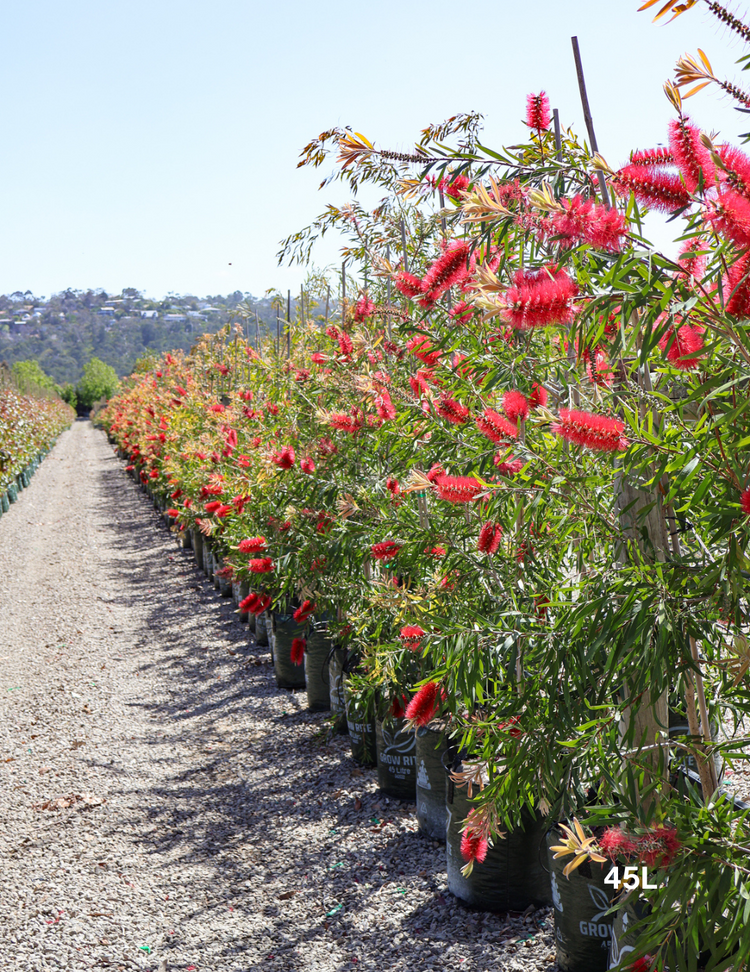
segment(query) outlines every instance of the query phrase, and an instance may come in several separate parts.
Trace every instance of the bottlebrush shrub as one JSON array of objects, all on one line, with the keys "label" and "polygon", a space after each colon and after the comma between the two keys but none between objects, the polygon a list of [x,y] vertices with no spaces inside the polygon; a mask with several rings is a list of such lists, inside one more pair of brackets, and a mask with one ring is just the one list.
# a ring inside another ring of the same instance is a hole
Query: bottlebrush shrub
[{"label": "bottlebrush shrub", "polygon": [[[683,117],[665,135],[671,147],[599,164],[613,205],[608,217],[585,145],[565,129],[558,180],[554,135],[541,124],[508,133],[514,148],[488,155],[480,146],[475,115],[458,117],[421,135],[417,163],[354,144],[343,130],[315,144],[302,162],[317,165],[330,149],[341,154],[341,178],[370,181],[382,192],[420,180],[426,159],[436,180],[459,168],[469,181],[459,201],[436,220],[431,191],[367,212],[358,206],[329,210],[318,224],[285,245],[286,255],[300,255],[314,235],[335,226],[380,274],[366,289],[378,312],[358,321],[355,302],[336,308],[333,330],[292,329],[291,354],[265,341],[260,362],[239,333],[204,339],[194,351],[134,377],[105,412],[112,434],[155,491],[171,496],[182,521],[208,534],[222,553],[232,550],[239,578],[256,580],[267,597],[308,599],[337,619],[333,626],[361,655],[363,688],[385,705],[427,683],[440,684],[453,736],[483,768],[479,804],[488,819],[518,825],[523,807],[569,816],[581,812],[594,786],[601,828],[616,820],[627,834],[645,834],[657,820],[670,820],[682,844],[668,883],[652,892],[651,953],[667,957],[673,940],[660,913],[702,935],[708,929],[744,962],[750,947],[732,924],[734,887],[745,881],[745,825],[728,801],[714,800],[708,817],[696,798],[666,785],[667,752],[660,745],[667,693],[693,688],[682,701],[748,714],[747,605],[743,550],[749,542],[747,440],[750,435],[747,280],[745,182],[750,162],[740,149],[707,145]],[[642,205],[685,212],[669,225],[699,243],[700,257],[686,262],[655,252],[639,234]],[[315,476],[271,461],[286,445],[315,462]],[[485,524],[504,526],[495,553],[477,547]],[[691,739],[706,794],[714,792],[710,766]],[[265,550],[235,553],[242,539],[265,536]],[[680,333],[685,326],[704,343],[686,353]],[[266,557],[275,571],[254,575],[250,563]],[[514,411],[513,392],[526,397],[529,412]],[[230,509],[224,517],[205,513],[212,501]],[[429,636],[403,636],[418,619]],[[661,349],[666,320],[678,329]]]}]

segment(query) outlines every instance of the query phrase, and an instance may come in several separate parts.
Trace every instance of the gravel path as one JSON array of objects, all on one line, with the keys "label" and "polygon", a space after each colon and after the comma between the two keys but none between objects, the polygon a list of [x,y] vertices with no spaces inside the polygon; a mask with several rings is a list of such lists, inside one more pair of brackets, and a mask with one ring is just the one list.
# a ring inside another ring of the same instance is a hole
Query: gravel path
[{"label": "gravel path", "polygon": [[553,970],[552,914],[548,909],[523,918],[466,911],[446,889],[443,847],[418,834],[412,808],[379,796],[373,771],[356,769],[345,737],[329,737],[326,714],[308,714],[305,694],[277,691],[267,652],[248,640],[230,602],[220,599],[161,524],[146,498],[124,474],[103,435],[81,420],[63,436],[12,510],[0,519],[0,733],[0,954],[2,967],[19,971],[92,968],[242,972],[249,970]]}]

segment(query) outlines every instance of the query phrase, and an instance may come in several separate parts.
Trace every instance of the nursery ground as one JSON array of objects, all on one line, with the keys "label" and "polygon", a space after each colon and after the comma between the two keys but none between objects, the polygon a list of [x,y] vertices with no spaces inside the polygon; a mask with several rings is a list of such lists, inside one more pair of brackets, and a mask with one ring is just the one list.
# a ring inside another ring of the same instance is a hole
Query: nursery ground
[{"label": "nursery ground", "polygon": [[230,600],[221,599],[162,524],[145,496],[126,475],[102,433],[80,419],[59,441],[19,500],[0,520],[0,774],[0,967],[22,972],[50,969],[140,969],[155,972],[245,972],[249,970],[553,970],[552,912],[505,916],[468,911],[446,890],[445,848],[418,833],[412,806],[381,797],[373,770],[359,770],[349,755],[348,737],[330,735],[326,713],[308,714],[305,694],[277,690],[267,652],[249,640]]}]

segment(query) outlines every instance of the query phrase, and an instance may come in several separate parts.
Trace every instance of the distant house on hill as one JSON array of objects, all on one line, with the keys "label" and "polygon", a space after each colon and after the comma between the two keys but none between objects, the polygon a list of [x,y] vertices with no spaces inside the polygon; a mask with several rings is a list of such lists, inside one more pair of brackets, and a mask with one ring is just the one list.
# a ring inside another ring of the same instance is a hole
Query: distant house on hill
[{"label": "distant house on hill", "polygon": [[158,310],[140,310],[140,317],[146,319],[158,319]]},{"label": "distant house on hill", "polygon": [[187,319],[185,315],[179,314],[167,314],[164,316],[164,320],[169,321],[186,321]]}]

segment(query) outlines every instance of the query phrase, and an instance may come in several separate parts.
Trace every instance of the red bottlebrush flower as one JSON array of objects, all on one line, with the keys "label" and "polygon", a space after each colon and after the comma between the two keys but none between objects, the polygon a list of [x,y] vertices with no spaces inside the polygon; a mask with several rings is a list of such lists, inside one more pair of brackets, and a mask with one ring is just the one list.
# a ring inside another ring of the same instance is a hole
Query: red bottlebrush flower
[{"label": "red bottlebrush flower", "polygon": [[438,707],[439,684],[429,681],[421,687],[408,704],[405,714],[406,719],[413,722],[418,726],[425,726],[435,717]]},{"label": "red bottlebrush flower", "polygon": [[683,270],[678,275],[685,278],[689,281],[690,279],[699,280],[703,277],[706,267],[706,258],[705,253],[701,252],[706,246],[705,241],[699,238],[686,241],[683,245],[678,256],[678,261]]},{"label": "red bottlebrush flower", "polygon": [[485,860],[488,849],[488,841],[479,834],[467,828],[462,835],[460,849],[463,859],[469,863],[477,862],[481,863]]},{"label": "red bottlebrush flower", "polygon": [[306,642],[304,638],[295,637],[292,641],[290,652],[291,663],[298,666],[303,664],[306,646]]},{"label": "red bottlebrush flower", "polygon": [[376,410],[379,418],[382,420],[393,420],[396,416],[396,410],[392,403],[389,393],[383,388],[375,399]]},{"label": "red bottlebrush flower", "polygon": [[452,241],[446,247],[443,253],[430,267],[424,277],[422,283],[426,294],[431,302],[435,301],[447,290],[452,286],[461,283],[468,275],[469,271],[467,265],[471,250],[469,243],[465,241]]},{"label": "red bottlebrush flower", "polygon": [[425,549],[425,554],[438,558],[445,556],[447,551],[445,547],[441,545],[437,545],[433,547]]},{"label": "red bottlebrush flower", "polygon": [[435,407],[438,414],[453,424],[462,424],[466,422],[469,416],[469,409],[457,401],[444,394],[438,403]]},{"label": "red bottlebrush flower", "polygon": [[168,508],[166,512],[169,517],[173,518],[177,518],[180,516],[180,512],[176,509],[172,508]]},{"label": "red bottlebrush flower", "polygon": [[428,385],[424,376],[424,372],[420,369],[415,375],[409,376],[409,384],[415,396],[419,396],[428,392]]},{"label": "red bottlebrush flower", "polygon": [[249,571],[253,573],[269,573],[274,571],[274,565],[271,557],[265,557],[263,558],[251,559],[247,566]]},{"label": "red bottlebrush flower", "polygon": [[394,282],[396,289],[406,297],[411,299],[422,296],[424,292],[424,287],[422,281],[414,275],[405,271],[400,271],[396,276]]},{"label": "red bottlebrush flower", "polygon": [[698,325],[693,326],[686,324],[676,329],[671,326],[665,333],[659,342],[660,349],[666,352],[667,358],[673,366],[681,370],[690,370],[698,367],[701,359],[697,355],[704,347],[703,335],[704,329]]},{"label": "red bottlebrush flower", "polygon": [[442,475],[436,481],[436,490],[439,498],[452,503],[472,502],[482,490],[482,485],[473,477],[461,477]]},{"label": "red bottlebrush flower", "polygon": [[478,416],[475,420],[478,430],[495,444],[506,442],[509,439],[516,439],[518,436],[518,428],[498,413],[491,409],[485,409],[481,416]]},{"label": "red bottlebrush flower", "polygon": [[709,186],[715,181],[715,166],[708,151],[700,142],[701,131],[690,123],[688,118],[681,116],[669,122],[669,144],[672,155],[689,192],[695,192],[702,172],[704,185]]},{"label": "red bottlebrush flower", "polygon": [[170,498],[174,500],[178,499],[183,494],[182,490],[178,488],[175,491],[170,494]]},{"label": "red bottlebrush flower", "polygon": [[443,476],[447,473],[441,464],[435,463],[430,469],[425,476],[431,483],[435,484],[439,477]]},{"label": "red bottlebrush flower", "polygon": [[741,507],[745,515],[750,515],[750,488],[743,490],[741,495],[740,500]]},{"label": "red bottlebrush flower", "polygon": [[588,412],[560,409],[560,422],[552,426],[552,431],[563,438],[576,444],[597,451],[613,452],[625,450],[628,445],[627,439],[623,437],[624,423],[615,419]]},{"label": "red bottlebrush flower", "polygon": [[301,623],[307,620],[317,610],[317,606],[307,598],[301,606],[294,611],[293,616],[295,621]]},{"label": "red bottlebrush flower", "polygon": [[311,360],[313,364],[319,365],[323,365],[328,363],[329,359],[327,355],[320,352],[316,352],[311,355]]},{"label": "red bottlebrush flower", "polygon": [[184,387],[180,386],[175,386],[174,393],[175,394],[181,396],[185,396],[187,395],[187,391]]},{"label": "red bottlebrush flower", "polygon": [[256,606],[260,600],[259,594],[252,592],[246,597],[239,602],[239,609],[241,613],[253,613]]},{"label": "red bottlebrush flower", "polygon": [[500,524],[490,522],[486,522],[481,528],[477,544],[477,547],[480,552],[489,555],[494,555],[499,548],[502,538],[503,532]]},{"label": "red bottlebrush flower", "polygon": [[318,533],[325,534],[329,533],[333,526],[334,521],[334,517],[330,514],[324,511],[320,511],[318,514],[318,520],[316,526],[316,530]]},{"label": "red bottlebrush flower", "polygon": [[522,330],[551,325],[569,323],[573,317],[572,301],[578,291],[576,285],[563,268],[555,272],[547,269],[529,273],[521,271],[516,273],[513,286],[506,291],[504,298],[507,309],[505,315],[511,327]]},{"label": "red bottlebrush flower", "polygon": [[124,470],[129,472],[134,470],[136,466],[132,465],[127,465]]},{"label": "red bottlebrush flower", "polygon": [[504,722],[498,723],[498,730],[507,730],[507,734],[515,738],[520,738],[522,735],[522,731],[519,727],[520,717],[516,715]]},{"label": "red bottlebrush flower", "polygon": [[416,651],[421,647],[422,641],[426,633],[419,625],[405,625],[400,632],[399,637],[402,642],[403,646],[412,651]]},{"label": "red bottlebrush flower", "polygon": [[394,718],[404,718],[406,708],[408,704],[408,700],[406,696],[402,694],[403,695],[393,697],[389,709],[390,715]]},{"label": "red bottlebrush flower", "polygon": [[346,413],[332,413],[329,418],[329,424],[335,429],[347,432],[350,434],[355,434],[361,429],[361,422]]},{"label": "red bottlebrush flower", "polygon": [[234,511],[234,506],[225,504],[220,504],[219,508],[215,512],[216,518],[224,518]]},{"label": "red bottlebrush flower", "polygon": [[453,306],[449,312],[449,316],[453,318],[458,323],[468,323],[471,319],[475,311],[475,307],[465,301],[461,301]]},{"label": "red bottlebrush flower", "polygon": [[625,196],[632,192],[637,200],[644,205],[656,210],[668,213],[672,213],[690,204],[690,195],[679,176],[659,169],[651,170],[632,163],[619,170],[611,179],[612,184],[618,195]]},{"label": "red bottlebrush flower", "polygon": [[234,573],[234,568],[230,565],[226,565],[215,572],[215,575],[226,580],[232,580]]},{"label": "red bottlebrush flower", "polygon": [[547,129],[551,121],[551,115],[549,101],[548,97],[543,90],[538,94],[527,94],[526,119],[527,126],[538,131]]},{"label": "red bottlebrush flower", "polygon": [[746,253],[741,257],[729,268],[728,273],[724,281],[724,296],[726,313],[734,317],[743,318],[750,317],[750,253]]},{"label": "red bottlebrush flower", "polygon": [[315,462],[310,458],[308,457],[301,460],[300,464],[300,468],[303,473],[308,474],[312,474],[315,470]]},{"label": "red bottlebrush flower", "polygon": [[239,552],[244,553],[264,552],[266,548],[267,542],[266,538],[262,536],[255,537],[244,539],[239,543],[238,548]]},{"label": "red bottlebrush flower", "polygon": [[635,842],[619,827],[612,827],[607,829],[597,842],[602,852],[613,860],[619,856],[626,856],[630,854],[635,850],[636,846]]},{"label": "red bottlebrush flower", "polygon": [[209,411],[217,414],[221,414],[225,411],[225,407],[220,403],[216,403],[209,406]]},{"label": "red bottlebrush flower", "polygon": [[355,307],[354,314],[354,318],[357,323],[361,323],[375,312],[376,306],[365,293],[358,301]]},{"label": "red bottlebrush flower", "polygon": [[400,487],[398,482],[394,477],[389,477],[386,482],[386,488],[395,496],[400,493]]},{"label": "red bottlebrush flower", "polygon": [[150,479],[157,479],[159,474],[157,469],[152,469],[149,474]]},{"label": "red bottlebrush flower", "polygon": [[[217,496],[223,494],[224,488],[220,483],[210,483],[209,485],[203,486],[200,488],[199,498],[204,499],[208,496]],[[204,461],[207,456],[203,456]]]},{"label": "red bottlebrush flower", "polygon": [[310,369],[303,369],[295,368],[295,380],[299,383],[306,381],[310,378],[311,374]]},{"label": "red bottlebrush flower", "polygon": [[528,400],[530,408],[535,408],[539,406],[546,406],[548,398],[548,394],[547,389],[535,382],[532,386],[532,390],[529,396]]},{"label": "red bottlebrush flower", "polygon": [[220,509],[223,504],[219,501],[213,501],[206,504],[204,508],[205,512],[210,515],[214,514],[216,511]]},{"label": "red bottlebrush flower", "polygon": [[646,834],[639,836],[636,842],[636,852],[640,861],[650,867],[667,867],[671,864],[682,845],[678,839],[676,830],[671,827],[660,826]]},{"label": "red bottlebrush flower", "polygon": [[422,360],[430,367],[434,366],[439,360],[441,356],[441,352],[432,350],[432,344],[426,336],[422,335],[413,335],[407,342],[406,346],[414,355]]},{"label": "red bottlebrush flower", "polygon": [[709,204],[706,214],[706,218],[716,232],[740,246],[750,245],[750,201],[738,193],[731,191],[724,191],[713,201]]},{"label": "red bottlebrush flower", "polygon": [[442,186],[446,195],[456,200],[460,200],[463,196],[469,187],[469,180],[467,176],[460,174],[452,178],[446,185]]},{"label": "red bottlebrush flower", "polygon": [[325,330],[326,335],[333,341],[338,341],[339,335],[339,331],[336,326],[331,324],[332,325],[327,326]]},{"label": "red bottlebrush flower", "polygon": [[655,959],[651,954],[647,954],[637,959],[627,967],[628,972],[653,972],[655,964]]},{"label": "red bottlebrush flower", "polygon": [[512,390],[505,393],[503,397],[503,408],[508,419],[513,422],[527,419],[529,412],[529,403],[525,396],[520,391]]},{"label": "red bottlebrush flower", "polygon": [[281,451],[273,454],[271,458],[274,463],[282,469],[287,470],[294,466],[296,458],[294,450],[292,446],[285,446]]},{"label": "red bottlebrush flower", "polygon": [[560,245],[567,248],[580,243],[587,243],[598,249],[608,252],[617,252],[621,250],[627,226],[624,216],[615,209],[596,204],[592,199],[585,199],[577,194],[572,200],[562,200],[563,212],[553,214],[546,224],[546,231],[559,238]]},{"label": "red bottlebrush flower", "polygon": [[319,440],[318,447],[319,453],[323,456],[335,455],[338,451],[337,447],[330,438],[324,437]]},{"label": "red bottlebrush flower", "polygon": [[269,594],[265,594],[260,596],[255,606],[251,611],[256,615],[266,612],[272,601],[272,596]]},{"label": "red bottlebrush flower", "polygon": [[396,556],[402,547],[391,540],[381,542],[371,545],[371,553],[374,558],[381,561],[387,561]]},{"label": "red bottlebrush flower", "polygon": [[346,332],[342,332],[338,336],[337,340],[339,345],[340,351],[343,356],[348,357],[353,353],[353,343],[351,337]]}]

